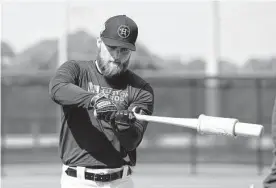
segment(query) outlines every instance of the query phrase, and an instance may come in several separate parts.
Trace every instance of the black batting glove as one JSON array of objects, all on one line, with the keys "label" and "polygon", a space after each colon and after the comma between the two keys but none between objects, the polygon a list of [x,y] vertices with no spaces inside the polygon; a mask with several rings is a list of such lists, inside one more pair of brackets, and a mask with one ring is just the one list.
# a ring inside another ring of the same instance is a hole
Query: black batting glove
[{"label": "black batting glove", "polygon": [[107,122],[110,122],[111,118],[117,111],[117,106],[109,99],[102,93],[101,93],[94,96],[91,101],[91,104],[94,109],[94,116],[101,120],[103,120]]},{"label": "black batting glove", "polygon": [[136,119],[132,111],[126,110],[118,110],[111,118],[111,123],[116,130],[120,132],[128,129],[132,126]]}]

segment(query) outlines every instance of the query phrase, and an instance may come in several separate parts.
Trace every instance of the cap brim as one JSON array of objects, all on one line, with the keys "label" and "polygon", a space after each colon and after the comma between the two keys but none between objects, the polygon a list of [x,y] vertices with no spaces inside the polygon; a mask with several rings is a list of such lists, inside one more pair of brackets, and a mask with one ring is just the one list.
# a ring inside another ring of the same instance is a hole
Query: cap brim
[{"label": "cap brim", "polygon": [[135,51],[136,51],[136,49],[135,45],[134,45],[130,43],[128,43],[121,41],[109,38],[106,38],[102,37],[102,40],[106,45],[111,46],[117,46],[130,49],[130,50]]}]

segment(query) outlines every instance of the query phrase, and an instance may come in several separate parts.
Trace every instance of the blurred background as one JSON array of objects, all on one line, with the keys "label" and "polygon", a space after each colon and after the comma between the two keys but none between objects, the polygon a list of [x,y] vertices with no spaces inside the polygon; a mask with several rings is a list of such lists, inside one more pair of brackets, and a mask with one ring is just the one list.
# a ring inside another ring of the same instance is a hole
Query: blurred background
[{"label": "blurred background", "polygon": [[[125,14],[135,20],[139,28],[139,34],[137,42],[137,50],[132,56],[130,69],[139,74],[153,86],[155,94],[155,108],[154,115],[163,116],[196,118],[201,114],[237,118],[242,122],[264,124],[265,134],[261,139],[253,138],[233,138],[211,135],[200,135],[192,130],[169,125],[150,123],[138,151],[138,165],[146,169],[153,165],[167,164],[175,170],[180,165],[184,165],[187,178],[194,178],[189,175],[200,175],[203,168],[208,172],[219,166],[218,174],[233,169],[249,169],[245,173],[249,173],[248,181],[254,180],[260,184],[272,162],[271,117],[276,91],[275,75],[276,71],[276,2],[268,1],[136,1],[18,1],[8,0],[1,3],[2,22],[1,45],[1,149],[2,177],[6,181],[5,187],[10,187],[16,182],[9,178],[22,166],[35,174],[51,167],[54,171],[49,170],[49,176],[56,175],[51,180],[54,186],[58,185],[59,167],[58,148],[60,121],[58,106],[50,100],[48,93],[48,84],[56,69],[68,59],[91,60],[96,56],[96,40],[105,20],[114,15]],[[142,176],[136,179],[138,184],[144,180]],[[26,182],[26,187],[31,187],[31,183]],[[228,178],[224,182],[233,182]],[[238,171],[233,170],[232,175]],[[241,183],[234,186],[239,187]]]}]

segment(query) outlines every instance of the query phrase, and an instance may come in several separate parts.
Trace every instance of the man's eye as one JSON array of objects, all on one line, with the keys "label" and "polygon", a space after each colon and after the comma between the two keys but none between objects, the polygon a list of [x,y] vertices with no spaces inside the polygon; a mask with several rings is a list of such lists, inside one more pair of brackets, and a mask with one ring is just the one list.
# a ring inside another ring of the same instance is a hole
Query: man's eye
[{"label": "man's eye", "polygon": [[127,52],[129,50],[126,48],[122,48],[122,50],[121,48],[122,52]]},{"label": "man's eye", "polygon": [[113,50],[116,49],[116,46],[110,46],[106,45],[108,48],[109,49]]}]

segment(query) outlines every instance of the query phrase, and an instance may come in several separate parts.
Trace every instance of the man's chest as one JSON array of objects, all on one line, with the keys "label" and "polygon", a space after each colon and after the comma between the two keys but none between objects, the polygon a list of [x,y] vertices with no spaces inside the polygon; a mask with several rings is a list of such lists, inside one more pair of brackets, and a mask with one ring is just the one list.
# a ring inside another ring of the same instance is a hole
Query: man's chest
[{"label": "man's chest", "polygon": [[127,109],[128,105],[129,105],[128,98],[129,94],[128,91],[128,87],[122,88],[120,89],[116,88],[116,89],[106,85],[104,86],[96,84],[92,82],[88,82],[87,87],[87,91],[92,93],[95,94],[103,93],[104,95],[110,99],[116,104],[119,109]]},{"label": "man's chest", "polygon": [[116,104],[119,109],[127,109],[129,105],[129,100],[130,90],[129,85],[122,81],[127,80],[128,79],[120,80],[116,80],[114,83],[116,84],[110,84],[102,75],[98,74],[97,70],[93,69],[93,65],[89,67],[84,71],[82,73],[79,79],[79,86],[85,90],[94,94],[97,94],[102,93]]}]

